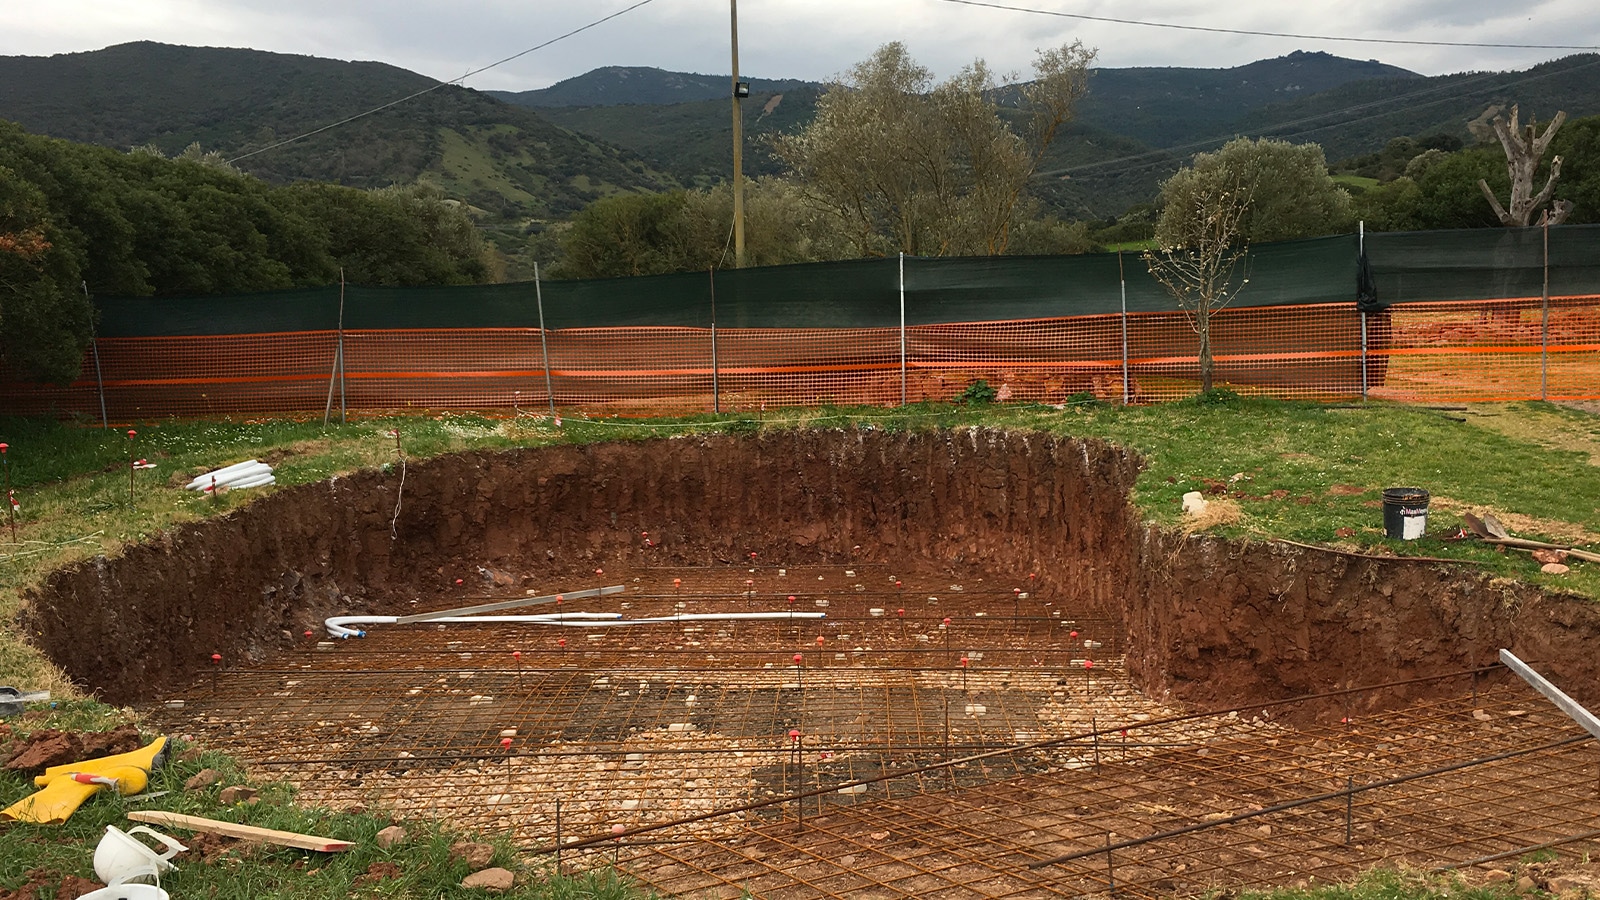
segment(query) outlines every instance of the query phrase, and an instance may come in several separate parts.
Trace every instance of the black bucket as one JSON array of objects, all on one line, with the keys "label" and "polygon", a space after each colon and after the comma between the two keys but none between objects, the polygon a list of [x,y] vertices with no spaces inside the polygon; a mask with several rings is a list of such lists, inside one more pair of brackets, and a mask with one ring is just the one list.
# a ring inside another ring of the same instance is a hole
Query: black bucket
[{"label": "black bucket", "polygon": [[1382,492],[1385,534],[1391,539],[1414,540],[1422,537],[1426,530],[1430,494],[1427,490],[1413,487],[1398,487],[1386,489]]}]

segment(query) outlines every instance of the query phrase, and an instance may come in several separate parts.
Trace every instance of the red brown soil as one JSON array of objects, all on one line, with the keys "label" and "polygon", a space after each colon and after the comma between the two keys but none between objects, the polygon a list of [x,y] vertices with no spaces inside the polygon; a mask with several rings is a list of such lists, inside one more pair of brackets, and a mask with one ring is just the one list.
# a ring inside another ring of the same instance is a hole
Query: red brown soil
[{"label": "red brown soil", "polygon": [[0,887],[0,900],[39,900],[42,891],[48,896],[60,898],[78,897],[103,887],[99,882],[73,875],[64,875],[51,869],[33,869],[24,873],[25,883],[11,891]]},{"label": "red brown soil", "polygon": [[53,729],[39,729],[17,742],[4,766],[5,769],[33,775],[53,766],[138,750],[144,743],[138,729],[131,724],[121,726],[109,732],[65,732]]},{"label": "red brown soil", "polygon": [[1600,606],[1489,578],[1469,568],[1168,534],[1142,524],[1127,499],[1140,465],[1130,453],[1100,442],[985,430],[894,434],[873,430],[815,430],[460,454],[411,465],[400,491],[400,472],[371,472],[281,491],[219,519],[182,526],[115,559],[96,559],[59,571],[31,596],[26,626],[46,653],[83,684],[113,704],[147,700],[208,671],[213,652],[229,661],[264,658],[336,612],[404,613],[422,604],[480,596],[487,590],[479,567],[549,585],[637,555],[640,532],[649,532],[659,565],[699,565],[743,559],[750,552],[794,565],[891,560],[928,574],[971,568],[1032,573],[1076,608],[1126,619],[1129,670],[1148,692],[1206,705],[1243,703],[1458,670],[1492,662],[1502,646],[1535,663],[1584,702],[1600,702]]}]

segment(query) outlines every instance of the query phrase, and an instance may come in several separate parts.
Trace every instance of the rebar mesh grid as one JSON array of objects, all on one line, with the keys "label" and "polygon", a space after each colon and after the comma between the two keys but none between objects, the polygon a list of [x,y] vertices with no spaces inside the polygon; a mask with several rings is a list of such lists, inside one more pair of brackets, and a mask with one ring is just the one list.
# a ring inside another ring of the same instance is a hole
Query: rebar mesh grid
[{"label": "rebar mesh grid", "polygon": [[828,618],[732,622],[680,621],[594,630],[525,625],[377,625],[365,640],[312,642],[263,666],[218,672],[168,704],[168,722],[297,785],[307,803],[375,805],[510,834],[527,850],[562,848],[569,866],[616,865],[661,892],[699,896],[1044,897],[1104,893],[1145,896],[1197,893],[1217,886],[1339,879],[1383,861],[1435,867],[1582,834],[1600,825],[1600,751],[1521,682],[1462,675],[1448,683],[1459,696],[1355,720],[1339,698],[1315,698],[1216,715],[1179,715],[1134,691],[1122,670],[1119,627],[1107,617],[1077,616],[1032,591],[1026,574],[938,582],[877,567],[722,567],[610,572],[628,591],[572,606],[642,618],[724,612],[825,612]]}]

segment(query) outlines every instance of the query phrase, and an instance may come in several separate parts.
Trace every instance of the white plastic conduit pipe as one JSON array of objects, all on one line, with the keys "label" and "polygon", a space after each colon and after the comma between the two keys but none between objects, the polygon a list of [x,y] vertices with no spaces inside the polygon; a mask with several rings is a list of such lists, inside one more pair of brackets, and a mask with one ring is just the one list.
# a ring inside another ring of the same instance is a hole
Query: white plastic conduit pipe
[{"label": "white plastic conduit pipe", "polygon": [[187,485],[185,489],[201,491],[209,490],[214,485],[219,488],[225,487],[229,489],[259,486],[273,483],[273,477],[271,465],[251,460],[198,476]]},{"label": "white plastic conduit pipe", "polygon": [[[698,621],[739,621],[800,619],[815,620],[825,618],[826,614],[817,612],[795,612],[705,613],[630,619],[623,619],[620,613],[570,612],[522,615],[445,617],[427,620],[426,624],[533,624],[581,628],[626,626]],[[343,639],[366,637],[365,629],[347,627],[354,625],[395,624],[399,616],[335,616],[325,620],[325,628],[331,637]]]}]

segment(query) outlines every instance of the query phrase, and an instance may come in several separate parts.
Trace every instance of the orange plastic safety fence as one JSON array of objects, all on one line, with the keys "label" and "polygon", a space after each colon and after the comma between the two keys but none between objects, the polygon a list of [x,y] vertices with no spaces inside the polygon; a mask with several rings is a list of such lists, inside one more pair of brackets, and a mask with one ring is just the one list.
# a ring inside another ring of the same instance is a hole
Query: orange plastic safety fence
[{"label": "orange plastic safety fence", "polygon": [[1495,401],[1533,399],[1571,400],[1600,398],[1600,297],[1551,298],[1547,320],[1541,298],[1489,302],[1409,304],[1390,310],[1391,345],[1387,351],[1388,371],[1385,382],[1373,395],[1401,401]]},{"label": "orange plastic safety fence", "polygon": [[[1010,400],[1059,403],[1085,393],[1108,401],[1157,402],[1191,396],[1200,386],[1195,322],[1174,311],[994,322],[845,329],[728,329],[653,327],[559,329],[543,333],[531,328],[354,330],[343,333],[344,378],[334,377],[341,336],[332,331],[246,335],[101,339],[98,344],[106,410],[113,421],[237,414],[311,414],[342,402],[351,410],[442,409],[537,411],[549,408],[548,381],[559,409],[623,415],[680,414],[833,404],[887,405],[954,398],[980,377]],[[1348,304],[1224,309],[1211,322],[1215,385],[1246,393],[1313,399],[1368,397],[1418,402],[1600,398],[1600,296],[1465,302],[1407,303],[1364,317]],[[20,384],[0,374],[0,413],[100,416],[94,359],[87,353],[80,377],[68,388]]]}]

